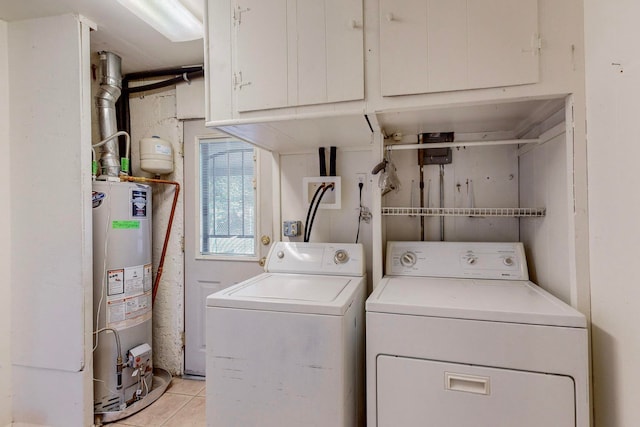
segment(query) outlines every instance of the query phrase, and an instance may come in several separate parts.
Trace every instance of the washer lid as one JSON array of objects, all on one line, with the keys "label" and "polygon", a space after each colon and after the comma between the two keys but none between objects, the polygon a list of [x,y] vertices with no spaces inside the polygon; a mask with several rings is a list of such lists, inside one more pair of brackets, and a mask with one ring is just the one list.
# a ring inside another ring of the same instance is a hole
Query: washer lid
[{"label": "washer lid", "polygon": [[581,313],[529,281],[515,281],[493,280],[403,277],[384,277],[366,302],[366,311],[371,312],[465,319],[541,325],[575,327],[586,328],[586,319]]},{"label": "washer lid", "polygon": [[364,277],[359,277],[265,273],[208,296],[207,301],[207,307],[221,307],[316,314],[341,315],[345,313],[359,291],[363,292]]}]

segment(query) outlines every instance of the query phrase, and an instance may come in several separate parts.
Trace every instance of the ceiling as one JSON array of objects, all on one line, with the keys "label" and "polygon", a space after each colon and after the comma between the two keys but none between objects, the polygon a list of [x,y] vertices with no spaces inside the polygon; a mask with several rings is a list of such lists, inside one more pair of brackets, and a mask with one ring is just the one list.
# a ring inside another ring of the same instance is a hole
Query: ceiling
[{"label": "ceiling", "polygon": [[82,15],[96,24],[97,28],[91,34],[91,51],[95,52],[104,50],[114,52],[122,58],[122,70],[124,74],[135,72],[193,65],[203,65],[203,40],[175,43],[170,41],[128,10],[115,0],[0,0],[0,19],[9,22],[72,13]]}]

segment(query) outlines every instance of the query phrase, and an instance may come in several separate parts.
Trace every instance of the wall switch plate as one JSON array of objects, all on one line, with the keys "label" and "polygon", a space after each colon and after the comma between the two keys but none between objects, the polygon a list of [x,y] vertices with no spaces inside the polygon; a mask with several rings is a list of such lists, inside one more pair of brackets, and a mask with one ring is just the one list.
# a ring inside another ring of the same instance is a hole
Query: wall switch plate
[{"label": "wall switch plate", "polygon": [[[341,209],[341,177],[331,176],[327,176],[323,177],[307,177],[303,178],[303,200],[308,206],[311,202],[315,193],[322,184],[334,184],[334,188],[326,191],[322,198],[318,209]],[[318,198],[319,198],[322,191],[321,189]]]}]

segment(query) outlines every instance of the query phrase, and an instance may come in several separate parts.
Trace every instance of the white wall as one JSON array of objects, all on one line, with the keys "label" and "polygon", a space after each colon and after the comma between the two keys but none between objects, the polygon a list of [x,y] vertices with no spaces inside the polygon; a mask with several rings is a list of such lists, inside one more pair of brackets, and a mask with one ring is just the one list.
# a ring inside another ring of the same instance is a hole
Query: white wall
[{"label": "white wall", "polygon": [[9,163],[10,153],[9,124],[9,95],[8,72],[8,42],[7,23],[0,20],[0,200],[2,200],[2,208],[0,208],[0,427],[11,423],[11,371],[10,352],[11,294],[10,267],[11,267],[10,234],[10,182]]},{"label": "white wall", "polygon": [[638,215],[640,211],[640,192],[636,189],[640,147],[637,132],[640,92],[640,56],[638,52],[640,3],[635,0],[624,0],[613,2],[585,0],[586,72],[589,186],[589,213],[591,260],[593,373],[595,422],[597,427],[626,427],[640,424],[640,390],[637,386],[637,380],[640,376],[640,341],[638,333],[640,292],[638,266],[636,256],[640,235]]},{"label": "white wall", "polygon": [[[366,174],[368,179],[362,193],[362,204],[371,210],[371,191],[378,188],[371,188],[374,184],[369,173],[378,160],[374,158],[371,150],[361,149],[337,148],[337,154],[336,169],[337,175],[341,177],[342,197],[340,210],[318,209],[312,229],[310,242],[354,243],[357,233],[359,210],[359,190],[355,174],[362,173]],[[282,220],[300,220],[303,225],[303,231],[309,203],[303,201],[303,189],[302,178],[319,176],[319,163],[317,151],[312,153],[284,154],[280,156],[281,202]],[[361,222],[358,242],[364,245],[367,262],[366,266],[368,279],[371,287],[371,250],[372,246],[371,229],[371,223]],[[303,235],[291,239],[283,236],[282,240],[303,241]],[[327,161],[327,173],[330,167]]]},{"label": "white wall", "polygon": [[8,36],[10,125],[11,223],[11,296],[12,318],[11,327],[13,422],[45,425],[86,426],[92,423],[92,353],[91,324],[92,286],[90,149],[87,143],[90,139],[89,28],[81,23],[76,15],[54,17],[8,23]]},{"label": "white wall", "polygon": [[[153,337],[154,365],[167,370],[173,375],[181,375],[183,371],[183,353],[182,334],[184,330],[184,255],[181,244],[184,234],[183,185],[184,181],[182,149],[182,141],[183,135],[182,124],[176,117],[176,91],[173,86],[155,91],[133,94],[130,99],[132,158],[133,176],[152,176],[140,170],[139,157],[139,141],[143,138],[158,136],[172,144],[174,155],[174,172],[161,178],[181,183],[182,187],[175,215],[162,276],[153,310]],[[153,184],[153,256],[154,272],[157,271],[174,194],[174,186]],[[134,84],[147,84],[155,81],[140,82]]]},{"label": "white wall", "polygon": [[[547,212],[544,218],[520,218],[521,239],[527,251],[527,260],[529,265],[530,279],[557,297],[569,304],[576,305],[574,280],[571,276],[571,259],[570,242],[571,236],[567,231],[574,225],[569,222],[573,197],[568,179],[567,160],[568,151],[567,147],[566,134],[562,132],[542,145],[533,146],[532,150],[520,156],[520,202],[523,207],[545,207]],[[547,139],[542,135],[541,140]]]},{"label": "white wall", "polygon": [[[485,207],[518,207],[518,167],[517,146],[498,146],[462,148],[452,150],[452,163],[444,166],[444,207],[450,208]],[[445,241],[518,241],[518,218],[490,218],[445,217]],[[392,151],[391,161],[395,164],[401,185],[399,191],[389,193],[382,198],[383,207],[420,207],[419,188],[420,177],[417,152],[414,150]],[[421,240],[420,217],[394,216],[385,216],[384,221],[387,240]],[[439,165],[426,165],[424,169],[425,187],[424,191],[425,207],[440,207]],[[425,241],[440,241],[440,217],[425,217]],[[410,199],[413,191],[413,205]],[[377,174],[375,182],[379,179]]]}]

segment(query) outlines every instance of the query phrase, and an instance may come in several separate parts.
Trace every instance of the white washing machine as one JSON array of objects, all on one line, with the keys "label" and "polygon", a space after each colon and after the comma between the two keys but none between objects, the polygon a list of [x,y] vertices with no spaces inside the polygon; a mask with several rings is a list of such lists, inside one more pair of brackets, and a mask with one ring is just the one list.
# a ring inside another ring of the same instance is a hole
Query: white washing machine
[{"label": "white washing machine", "polygon": [[208,426],[236,427],[356,427],[364,424],[364,303],[366,290],[364,252],[361,244],[294,243],[278,242],[270,249],[264,273],[207,297],[207,325],[206,397]]},{"label": "white washing machine", "polygon": [[366,301],[367,385],[367,419],[369,427],[409,427],[422,426],[445,427],[571,427],[589,425],[588,344],[586,320],[583,315],[528,280],[526,261],[522,243],[388,242],[386,261],[386,275]]}]

